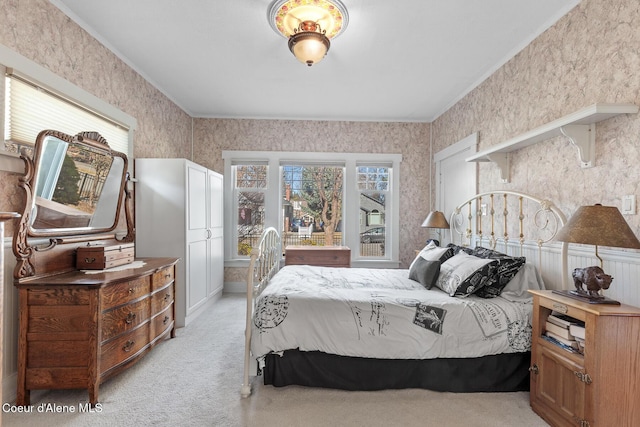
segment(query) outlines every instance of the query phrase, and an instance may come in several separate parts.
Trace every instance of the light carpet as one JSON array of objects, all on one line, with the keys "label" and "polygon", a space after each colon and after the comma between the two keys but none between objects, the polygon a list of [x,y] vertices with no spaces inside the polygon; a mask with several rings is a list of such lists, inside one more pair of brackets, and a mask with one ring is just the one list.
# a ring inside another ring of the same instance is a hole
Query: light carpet
[{"label": "light carpet", "polygon": [[[253,395],[245,400],[239,395],[242,379],[245,311],[245,300],[242,294],[224,294],[216,304],[185,328],[178,329],[176,338],[163,342],[132,368],[101,385],[99,394],[100,412],[80,412],[89,398],[85,390],[32,391],[33,413],[2,413],[4,426],[235,426],[368,426],[476,426],[480,427],[543,426],[548,425],[530,409],[528,393],[446,393],[412,389],[368,392],[355,392],[292,386],[280,388],[260,384],[261,378],[253,378]],[[40,405],[54,405],[74,409],[75,413],[38,412]]]}]

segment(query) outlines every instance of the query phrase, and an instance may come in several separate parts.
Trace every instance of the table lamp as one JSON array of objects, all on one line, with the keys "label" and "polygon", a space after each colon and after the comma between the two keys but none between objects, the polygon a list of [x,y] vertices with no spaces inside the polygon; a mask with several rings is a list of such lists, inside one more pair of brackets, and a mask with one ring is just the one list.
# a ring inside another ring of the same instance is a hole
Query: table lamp
[{"label": "table lamp", "polygon": [[[440,229],[446,229],[450,228],[450,226],[444,215],[441,211],[431,211],[423,222],[421,226],[425,228],[433,228],[437,229],[438,239],[440,239]],[[436,240],[436,244],[439,246],[440,242]]]},{"label": "table lamp", "polygon": [[598,246],[640,249],[640,243],[618,209],[619,208],[598,204],[591,206],[581,206],[558,233],[555,240],[572,243],[595,245],[595,255],[600,262],[600,266],[588,267],[584,269],[576,268],[573,273],[574,283],[577,289],[569,291],[553,291],[560,294],[594,304],[620,304],[619,302],[605,297],[601,294],[601,289],[608,289],[613,278],[602,271],[603,261],[598,252]]}]

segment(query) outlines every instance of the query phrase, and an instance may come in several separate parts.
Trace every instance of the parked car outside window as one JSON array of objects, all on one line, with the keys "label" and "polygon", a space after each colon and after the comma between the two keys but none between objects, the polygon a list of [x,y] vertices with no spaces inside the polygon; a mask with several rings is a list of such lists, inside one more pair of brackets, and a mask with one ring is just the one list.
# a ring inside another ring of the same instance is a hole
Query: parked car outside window
[{"label": "parked car outside window", "polygon": [[385,243],[385,227],[376,227],[365,231],[360,234],[360,243]]},{"label": "parked car outside window", "polygon": [[293,218],[290,225],[290,231],[293,232],[298,232],[300,226],[304,226],[302,219],[298,218]]}]

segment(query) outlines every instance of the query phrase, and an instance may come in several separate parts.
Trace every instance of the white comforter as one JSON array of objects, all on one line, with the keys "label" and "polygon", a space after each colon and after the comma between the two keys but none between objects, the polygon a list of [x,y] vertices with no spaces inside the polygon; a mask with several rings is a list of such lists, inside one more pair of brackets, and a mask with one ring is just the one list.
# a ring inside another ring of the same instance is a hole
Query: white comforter
[{"label": "white comforter", "polygon": [[451,297],[438,289],[427,290],[419,283],[408,279],[408,270],[386,269],[330,268],[301,265],[284,267],[273,278],[260,297],[253,320],[251,349],[254,356],[291,349],[310,351],[316,350],[332,354],[361,357],[399,359],[464,358],[503,353],[530,351],[532,306],[530,298],[515,298],[511,301],[501,297],[486,299],[476,297],[460,298]]}]

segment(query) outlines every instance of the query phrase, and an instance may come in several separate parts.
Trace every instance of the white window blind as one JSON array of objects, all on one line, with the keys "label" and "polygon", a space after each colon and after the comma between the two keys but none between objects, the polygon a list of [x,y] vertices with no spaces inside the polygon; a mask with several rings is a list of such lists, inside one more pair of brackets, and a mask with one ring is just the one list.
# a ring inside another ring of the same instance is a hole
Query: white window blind
[{"label": "white window blind", "polygon": [[111,149],[117,151],[128,154],[129,140],[128,129],[124,126],[89,110],[75,103],[25,80],[15,75],[8,75],[6,79],[5,118],[5,140],[20,144],[34,144],[38,133],[43,130],[51,129],[74,135],[83,131],[96,131],[106,139]]}]

